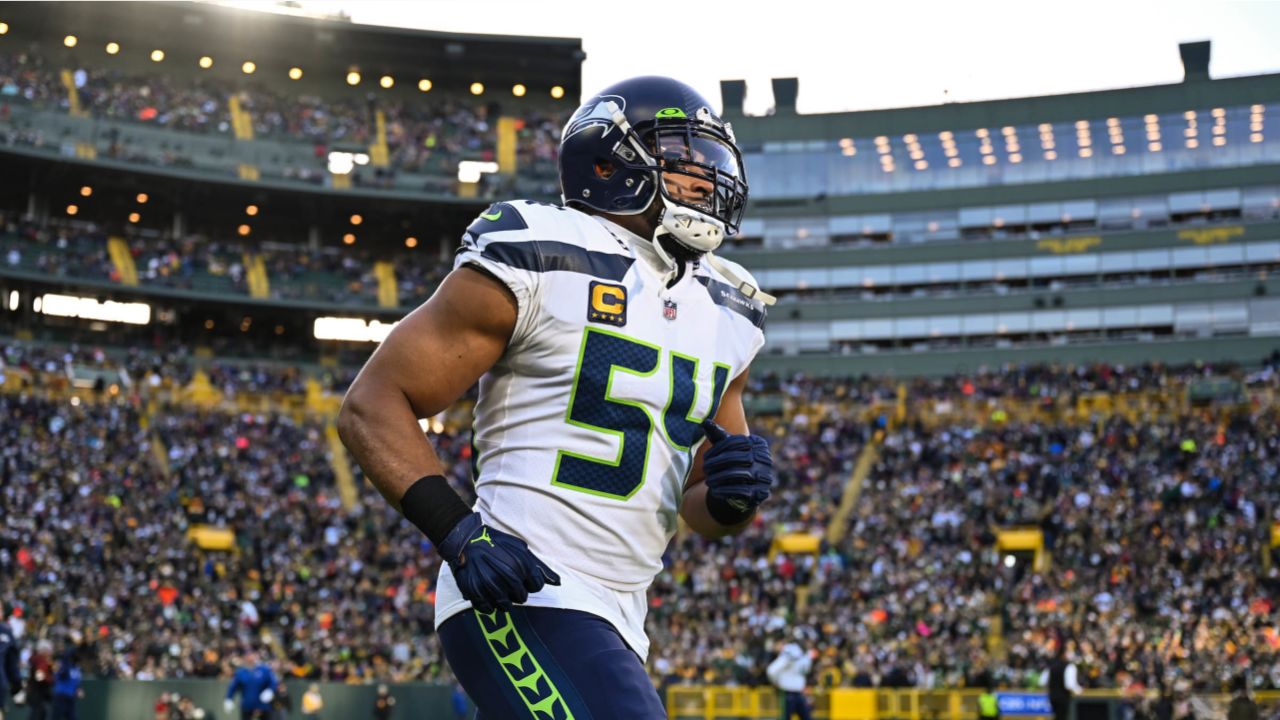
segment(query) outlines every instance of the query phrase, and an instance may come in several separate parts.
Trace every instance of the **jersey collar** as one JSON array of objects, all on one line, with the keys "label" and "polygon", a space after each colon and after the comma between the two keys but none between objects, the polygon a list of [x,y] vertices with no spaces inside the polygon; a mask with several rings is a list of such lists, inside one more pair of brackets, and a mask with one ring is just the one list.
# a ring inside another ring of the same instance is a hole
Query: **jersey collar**
[{"label": "jersey collar", "polygon": [[639,258],[658,274],[665,276],[674,276],[678,271],[677,261],[656,250],[653,242],[634,233],[599,215],[590,216],[599,223],[608,231],[630,248],[633,254]]}]

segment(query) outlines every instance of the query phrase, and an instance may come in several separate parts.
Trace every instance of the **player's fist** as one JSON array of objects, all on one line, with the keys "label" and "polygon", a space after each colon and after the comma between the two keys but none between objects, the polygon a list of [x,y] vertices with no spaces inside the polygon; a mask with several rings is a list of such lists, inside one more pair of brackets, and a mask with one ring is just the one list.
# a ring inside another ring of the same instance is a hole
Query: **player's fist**
[{"label": "player's fist", "polygon": [[707,491],[707,508],[713,519],[724,525],[735,525],[746,519],[769,497],[774,477],[771,455],[768,442],[760,436],[730,434],[712,420],[707,418],[702,424],[710,445],[703,457],[703,469]]},{"label": "player's fist", "polygon": [[525,603],[530,593],[541,591],[545,584],[560,585],[560,578],[530,551],[524,540],[485,525],[479,514],[473,512],[454,527],[439,548],[442,556],[449,564],[461,593],[480,612],[489,613],[497,609],[510,610],[513,604]]},{"label": "player's fist", "polygon": [[235,707],[235,703],[233,699],[229,698],[224,700],[223,708],[225,713],[230,714],[234,712]]}]

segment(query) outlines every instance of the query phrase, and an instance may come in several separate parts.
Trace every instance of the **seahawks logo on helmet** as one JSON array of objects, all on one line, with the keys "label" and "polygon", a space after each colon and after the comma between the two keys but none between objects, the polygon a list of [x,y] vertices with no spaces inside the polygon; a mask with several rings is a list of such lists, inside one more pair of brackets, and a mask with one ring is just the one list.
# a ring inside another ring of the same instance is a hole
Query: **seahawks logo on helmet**
[{"label": "seahawks logo on helmet", "polygon": [[614,126],[613,115],[608,106],[609,101],[615,103],[620,111],[626,112],[626,99],[618,95],[602,95],[596,97],[592,103],[583,105],[569,120],[562,135],[562,141],[591,127],[600,126],[604,128],[602,136],[607,136]]}]

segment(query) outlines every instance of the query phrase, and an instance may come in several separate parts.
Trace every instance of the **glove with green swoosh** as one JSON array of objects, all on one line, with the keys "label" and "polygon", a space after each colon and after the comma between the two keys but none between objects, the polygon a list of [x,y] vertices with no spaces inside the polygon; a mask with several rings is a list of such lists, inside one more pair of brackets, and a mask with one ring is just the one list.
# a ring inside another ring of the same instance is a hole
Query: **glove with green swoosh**
[{"label": "glove with green swoosh", "polygon": [[478,612],[490,613],[497,609],[510,610],[513,605],[526,602],[530,593],[538,592],[547,584],[560,585],[560,577],[533,554],[522,539],[485,525],[479,513],[474,512],[456,524],[439,547],[440,554],[448,562],[460,591]]}]

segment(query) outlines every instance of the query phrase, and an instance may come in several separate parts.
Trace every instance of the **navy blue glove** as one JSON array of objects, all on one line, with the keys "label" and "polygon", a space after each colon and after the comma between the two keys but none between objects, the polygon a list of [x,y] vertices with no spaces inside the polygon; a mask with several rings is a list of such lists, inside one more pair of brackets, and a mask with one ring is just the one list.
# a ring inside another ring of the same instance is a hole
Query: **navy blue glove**
[{"label": "navy blue glove", "polygon": [[760,436],[731,434],[708,418],[701,424],[711,445],[703,457],[703,469],[705,476],[707,508],[713,519],[724,525],[736,525],[747,519],[769,496],[774,476],[771,455],[768,442]]},{"label": "navy blue glove", "polygon": [[526,542],[514,536],[484,525],[479,514],[473,512],[458,523],[449,533],[439,547],[441,556],[448,562],[460,591],[478,612],[490,613],[497,609],[509,611],[513,604],[525,603],[530,593],[541,591],[545,584],[560,585],[560,578],[529,550]]}]

